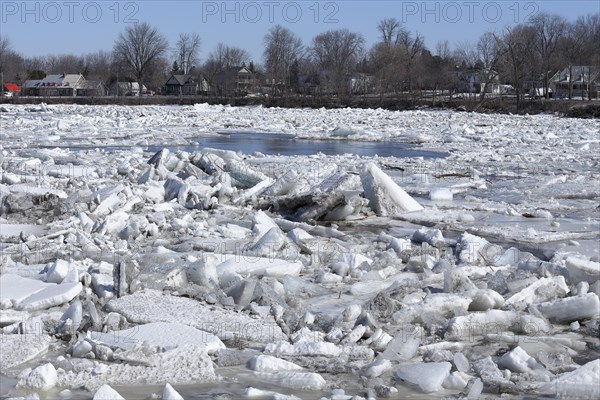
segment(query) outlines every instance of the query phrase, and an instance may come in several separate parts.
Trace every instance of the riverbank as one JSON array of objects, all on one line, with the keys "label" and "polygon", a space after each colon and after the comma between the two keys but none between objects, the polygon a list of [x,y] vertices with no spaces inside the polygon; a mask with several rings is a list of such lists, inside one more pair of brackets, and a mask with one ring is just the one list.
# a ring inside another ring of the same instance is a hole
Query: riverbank
[{"label": "riverbank", "polygon": [[67,104],[90,105],[190,105],[204,103],[212,105],[255,106],[290,108],[324,108],[329,109],[346,108],[375,109],[379,108],[392,111],[427,109],[442,109],[460,111],[473,111],[481,113],[520,114],[527,114],[556,113],[565,117],[588,118],[600,118],[600,101],[525,99],[517,108],[514,97],[498,97],[481,100],[477,98],[427,99],[403,95],[399,97],[359,96],[343,99],[320,96],[268,97],[225,97],[191,96],[178,97],[173,96],[131,97],[51,97],[47,98],[39,97],[26,97],[0,98],[0,104]]}]

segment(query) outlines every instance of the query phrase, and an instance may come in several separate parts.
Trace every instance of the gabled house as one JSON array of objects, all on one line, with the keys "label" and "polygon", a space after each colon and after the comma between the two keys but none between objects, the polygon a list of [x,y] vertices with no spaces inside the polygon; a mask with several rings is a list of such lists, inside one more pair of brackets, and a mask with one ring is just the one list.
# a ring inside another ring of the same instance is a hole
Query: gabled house
[{"label": "gabled house", "polygon": [[[109,96],[140,96],[140,87],[138,82],[120,82],[114,81],[109,87]],[[142,94],[147,91],[146,85],[142,85],[142,91],[141,89]]]},{"label": "gabled house", "polygon": [[163,89],[164,94],[169,95],[195,95],[200,92],[204,93],[208,92],[208,84],[202,76],[200,79],[200,83],[195,80],[193,76],[188,74],[182,75],[174,74],[169,77],[164,86]]},{"label": "gabled house", "polygon": [[555,98],[572,98],[593,99],[600,98],[600,68],[592,66],[569,66],[554,74],[550,80],[550,86]]},{"label": "gabled house", "polygon": [[255,91],[259,84],[259,79],[258,74],[249,70],[245,65],[240,67],[230,67],[218,73],[215,77],[216,92],[220,95],[244,95]]},{"label": "gabled house", "polygon": [[350,93],[355,94],[367,94],[373,91],[372,77],[370,75],[363,73],[355,72],[349,77],[348,82],[349,89]]},{"label": "gabled house", "polygon": [[76,96],[97,97],[102,97],[108,95],[108,89],[102,81],[98,81],[86,80],[77,88],[76,92]]},{"label": "gabled house", "polygon": [[39,80],[26,80],[21,89],[21,94],[27,96],[60,97],[73,97],[77,95],[77,89],[81,87],[85,82],[85,78],[80,74],[54,74],[48,75],[44,78]]},{"label": "gabled house", "polygon": [[458,82],[457,91],[463,93],[472,93],[470,94],[486,92],[485,93],[501,94],[504,89],[503,88],[507,85],[502,85],[500,81],[498,72],[487,68],[467,68],[456,72],[456,78]]}]

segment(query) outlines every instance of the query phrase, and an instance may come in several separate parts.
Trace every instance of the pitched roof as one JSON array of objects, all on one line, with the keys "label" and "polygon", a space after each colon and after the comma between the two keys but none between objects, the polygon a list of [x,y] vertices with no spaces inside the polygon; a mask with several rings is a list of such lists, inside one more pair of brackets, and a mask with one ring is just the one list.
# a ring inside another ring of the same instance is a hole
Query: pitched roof
[{"label": "pitched roof", "polygon": [[180,85],[182,86],[191,84],[192,85],[196,83],[193,79],[191,75],[187,74],[183,75],[177,74],[178,75],[173,74],[167,81],[166,84],[169,85]]},{"label": "pitched roof", "polygon": [[573,83],[583,83],[597,80],[600,74],[600,70],[592,66],[571,66],[570,70],[569,72],[569,67],[565,67],[565,68],[558,72],[553,76],[552,81],[556,83],[567,82],[572,79]]},{"label": "pitched roof", "polygon": [[99,81],[95,81],[87,80],[86,81],[82,83],[79,87],[81,89],[98,89],[99,87],[102,88],[105,86],[103,82]]},{"label": "pitched roof", "polygon": [[20,87],[16,84],[12,83],[4,83],[4,88],[8,91],[13,92],[20,91]]},{"label": "pitched roof", "polygon": [[51,74],[40,80],[27,80],[24,85],[26,87],[72,87],[78,85],[83,80],[84,82],[85,78],[80,74]]}]

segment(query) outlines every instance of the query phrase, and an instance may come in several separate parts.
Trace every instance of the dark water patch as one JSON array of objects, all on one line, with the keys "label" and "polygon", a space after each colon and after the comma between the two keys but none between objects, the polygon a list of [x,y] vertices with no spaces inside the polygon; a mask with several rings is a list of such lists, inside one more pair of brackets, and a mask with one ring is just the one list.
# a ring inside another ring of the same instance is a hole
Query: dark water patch
[{"label": "dark water patch", "polygon": [[201,136],[190,139],[194,144],[184,145],[163,145],[129,146],[118,145],[114,146],[86,146],[76,145],[64,147],[76,151],[95,149],[101,149],[108,152],[115,151],[126,151],[133,147],[139,147],[148,152],[156,152],[164,148],[174,151],[180,151],[197,152],[206,147],[235,151],[240,151],[245,154],[261,153],[267,155],[279,155],[286,156],[323,154],[331,156],[349,154],[360,156],[370,156],[409,158],[419,157],[428,158],[441,158],[448,157],[448,153],[425,150],[418,147],[418,145],[405,143],[397,141],[374,141],[297,139],[293,135],[279,134],[249,133],[226,133],[210,136]]}]

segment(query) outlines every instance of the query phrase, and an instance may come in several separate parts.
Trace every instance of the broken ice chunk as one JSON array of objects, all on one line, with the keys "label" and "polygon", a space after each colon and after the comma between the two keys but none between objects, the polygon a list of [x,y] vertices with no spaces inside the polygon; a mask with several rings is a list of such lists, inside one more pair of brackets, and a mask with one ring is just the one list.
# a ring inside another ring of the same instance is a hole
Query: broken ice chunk
[{"label": "broken ice chunk", "polygon": [[412,241],[419,243],[427,243],[434,247],[439,248],[444,247],[446,243],[441,231],[438,229],[434,229],[422,228],[416,231],[415,231],[412,237]]},{"label": "broken ice chunk", "polygon": [[166,383],[162,393],[162,400],[184,400],[184,398],[168,383]]},{"label": "broken ice chunk", "polygon": [[259,257],[248,255],[238,256],[240,255],[223,255],[225,261],[217,265],[216,267],[219,278],[227,274],[231,274],[236,273],[242,275],[258,275],[277,276],[281,277],[289,275],[294,276],[298,276],[303,268],[303,264],[298,261],[288,261],[280,259],[268,257]]},{"label": "broken ice chunk", "polygon": [[557,322],[569,323],[577,320],[597,318],[600,314],[600,298],[594,293],[587,293],[585,294],[547,302],[536,305],[536,307],[545,317]]},{"label": "broken ice chunk", "polygon": [[479,374],[481,379],[485,385],[501,393],[515,393],[516,391],[515,384],[509,380],[505,374],[501,371],[491,357],[489,356],[474,362],[473,366],[475,371]]},{"label": "broken ice chunk", "polygon": [[280,371],[275,373],[260,372],[256,372],[255,376],[259,379],[271,384],[298,390],[309,390],[316,391],[321,390],[325,387],[326,382],[320,374],[309,372],[298,372]]},{"label": "broken ice chunk", "polygon": [[289,193],[294,190],[299,181],[300,175],[295,168],[291,168],[281,176],[262,193],[266,196],[278,196],[285,195]]},{"label": "broken ice chunk", "polygon": [[188,267],[187,271],[190,281],[199,285],[209,287],[218,287],[219,280],[216,267],[217,261],[217,257],[211,254],[203,254],[201,258],[194,262]]},{"label": "broken ice chunk", "polygon": [[401,188],[387,175],[373,163],[368,163],[363,168],[361,175],[361,180],[363,187],[365,197],[369,200],[369,207],[378,214],[384,216],[389,216],[404,212],[410,212],[423,210],[423,207],[417,202]]},{"label": "broken ice chunk", "polygon": [[541,278],[512,296],[506,300],[506,304],[523,310],[531,304],[539,303],[565,296],[570,291],[563,276],[557,276],[550,278]]},{"label": "broken ice chunk", "polygon": [[399,368],[395,373],[396,377],[402,380],[406,381],[419,387],[423,392],[428,393],[436,392],[442,388],[442,384],[448,376],[452,367],[449,362],[441,362],[439,363],[421,363],[402,365]]},{"label": "broken ice chunk", "polygon": [[457,371],[452,372],[454,373],[449,374],[447,378],[443,381],[443,387],[452,390],[460,390],[464,389],[467,385],[468,381],[468,374],[465,380],[465,375]]},{"label": "broken ice chunk", "polygon": [[546,387],[547,391],[560,398],[588,398],[586,399],[600,398],[600,359],[595,359],[571,372],[563,374],[550,382]]},{"label": "broken ice chunk", "polygon": [[254,186],[263,181],[272,182],[272,179],[267,176],[260,171],[243,162],[234,160],[229,160],[225,166],[225,171],[229,173],[235,185],[242,188],[249,188]]},{"label": "broken ice chunk", "polygon": [[483,390],[483,383],[481,379],[477,377],[473,383],[467,395],[467,399],[479,399]]},{"label": "broken ice chunk", "polygon": [[333,343],[323,342],[310,342],[306,341],[293,344],[286,342],[281,341],[274,343],[269,343],[265,348],[265,353],[278,355],[297,356],[322,356],[335,357],[341,355],[343,349]]},{"label": "broken ice chunk", "polygon": [[490,309],[494,309],[501,308],[505,302],[503,297],[499,294],[493,290],[489,289],[476,289],[464,293],[464,295],[470,297],[472,301],[469,305],[469,311],[485,311]]},{"label": "broken ice chunk", "polygon": [[462,353],[458,352],[454,354],[453,361],[458,371],[465,373],[469,372],[470,368],[470,363],[466,356]]},{"label": "broken ice chunk", "polygon": [[158,346],[168,349],[186,345],[193,345],[211,354],[225,347],[221,340],[212,334],[197,329],[190,326],[177,323],[156,322],[135,326],[129,329],[104,333],[96,332],[88,332],[87,337],[95,342],[105,344],[112,347],[118,347],[127,350],[132,350],[141,343],[145,343],[151,346]]},{"label": "broken ice chunk", "polygon": [[247,368],[255,371],[264,372],[291,371],[295,371],[302,370],[302,368],[296,364],[273,356],[265,355],[259,355],[253,357],[247,361],[246,366]]},{"label": "broken ice chunk", "polygon": [[82,321],[83,315],[83,309],[82,304],[79,300],[75,300],[69,307],[61,317],[58,325],[56,328],[56,333],[59,335],[63,335],[74,336],[75,332],[77,332]]},{"label": "broken ice chunk", "polygon": [[486,239],[465,232],[460,237],[457,244],[457,249],[459,253],[459,260],[463,263],[468,263],[473,264],[479,262],[489,263],[495,259],[498,253],[496,246],[491,245]]},{"label": "broken ice chunk", "polygon": [[83,287],[79,281],[75,283],[65,283],[57,285],[53,284],[31,295],[18,303],[15,308],[19,310],[24,310],[28,311],[45,309],[71,301],[75,297],[80,293]]},{"label": "broken ice chunk", "polygon": [[5,373],[10,369],[34,359],[47,351],[52,341],[52,337],[38,333],[0,335],[0,372]]},{"label": "broken ice chunk", "polygon": [[433,201],[452,201],[453,199],[453,192],[451,189],[447,188],[433,188],[430,192],[430,199]]},{"label": "broken ice chunk", "polygon": [[0,275],[0,303],[9,307],[11,307],[27,298],[35,293],[36,293],[54,284],[48,284],[36,279],[25,278],[15,274],[8,273]]},{"label": "broken ice chunk", "polygon": [[54,366],[50,362],[34,368],[30,373],[19,380],[17,387],[21,387],[40,390],[47,391],[54,387],[57,382],[57,372]]},{"label": "broken ice chunk", "polygon": [[566,258],[566,266],[569,273],[569,279],[573,285],[582,281],[586,281],[591,284],[600,279],[600,263],[589,260],[576,256],[571,256]]},{"label": "broken ice chunk", "polygon": [[444,280],[444,293],[459,293],[464,292],[470,290],[476,290],[477,288],[473,282],[469,279],[465,272],[463,268],[457,268],[453,269],[447,270],[443,272]]},{"label": "broken ice chunk", "polygon": [[518,333],[538,334],[542,332],[547,332],[551,329],[543,319],[527,314],[523,314],[513,311],[493,310],[489,310],[485,312],[475,312],[467,315],[454,317],[448,323],[448,328],[446,334],[446,338],[461,338],[483,336],[489,333],[497,333],[501,331],[508,330]]},{"label": "broken ice chunk", "polygon": [[280,250],[287,245],[294,245],[288,241],[284,233],[278,227],[274,227],[270,229],[263,235],[250,247],[249,251],[251,254],[266,257],[273,256],[275,252]]},{"label": "broken ice chunk", "polygon": [[105,384],[104,384],[96,391],[93,397],[93,400],[125,400],[125,398],[120,395],[116,390],[112,389],[109,385]]},{"label": "broken ice chunk", "polygon": [[70,268],[69,267],[69,262],[59,259],[50,265],[46,274],[46,281],[50,283],[61,283],[68,273]]},{"label": "broken ice chunk", "polygon": [[388,359],[380,358],[370,364],[366,365],[361,372],[360,375],[369,378],[375,378],[392,369],[392,364]]},{"label": "broken ice chunk", "polygon": [[511,351],[504,354],[498,361],[498,367],[508,369],[514,372],[526,373],[535,377],[541,380],[548,381],[550,375],[548,371],[524,350],[519,345]]}]

